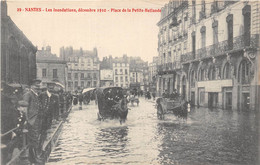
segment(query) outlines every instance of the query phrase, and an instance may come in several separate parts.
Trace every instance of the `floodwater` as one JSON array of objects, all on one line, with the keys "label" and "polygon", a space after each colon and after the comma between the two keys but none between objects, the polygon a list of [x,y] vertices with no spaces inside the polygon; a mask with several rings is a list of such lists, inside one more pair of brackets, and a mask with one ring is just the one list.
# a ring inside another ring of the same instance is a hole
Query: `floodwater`
[{"label": "floodwater", "polygon": [[145,100],[141,98],[139,106],[131,107],[128,114],[128,119],[125,124],[120,125],[119,121],[112,120],[101,122],[97,120],[97,115],[98,109],[93,101],[88,105],[84,105],[81,111],[78,106],[74,106],[66,122],[64,123],[62,132],[56,148],[51,155],[48,164],[132,164],[174,164],[178,165],[225,164],[239,164],[243,165],[247,164],[251,165],[258,164],[258,117],[253,113],[222,110],[202,108],[192,110],[189,114],[187,121],[177,118],[172,115],[168,115],[164,121],[158,120],[154,102]]}]

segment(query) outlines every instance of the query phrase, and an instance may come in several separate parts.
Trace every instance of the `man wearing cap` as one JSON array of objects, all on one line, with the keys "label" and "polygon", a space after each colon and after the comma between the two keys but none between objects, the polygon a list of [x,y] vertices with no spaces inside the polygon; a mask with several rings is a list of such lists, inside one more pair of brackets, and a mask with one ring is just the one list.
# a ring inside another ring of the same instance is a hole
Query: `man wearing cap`
[{"label": "man wearing cap", "polygon": [[41,80],[34,80],[31,82],[31,86],[28,92],[25,93],[23,97],[23,101],[26,102],[27,106],[27,113],[26,111],[28,130],[28,139],[30,155],[30,161],[33,163],[37,163],[40,161],[41,161],[39,157],[41,153],[40,141],[40,137],[42,120],[42,113],[40,107],[41,107],[40,102],[38,97],[38,93],[37,89],[41,88],[40,87]]}]

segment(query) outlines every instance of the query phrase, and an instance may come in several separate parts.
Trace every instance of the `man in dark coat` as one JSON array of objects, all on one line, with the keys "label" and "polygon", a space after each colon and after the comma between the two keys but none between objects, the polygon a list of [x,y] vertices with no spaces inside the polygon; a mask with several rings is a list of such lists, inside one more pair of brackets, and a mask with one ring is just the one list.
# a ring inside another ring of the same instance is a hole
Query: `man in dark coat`
[{"label": "man in dark coat", "polygon": [[52,93],[53,87],[52,89],[52,85],[47,86],[47,90],[39,95],[39,99],[41,103],[41,108],[43,112],[42,129],[41,133],[42,135],[40,140],[42,145],[47,135],[47,130],[50,129],[52,124],[54,120],[58,120],[59,116],[59,97],[55,94]]},{"label": "man in dark coat", "polygon": [[37,90],[40,86],[41,80],[33,80],[31,84],[31,86],[30,90],[26,92],[23,96],[23,100],[26,104],[27,106],[27,110],[26,114],[27,118],[28,134],[28,139],[30,154],[30,156],[32,163],[36,163],[39,161],[41,161],[38,156],[41,154],[40,139],[41,130],[42,118],[42,112],[40,108],[40,102],[38,96],[38,92]]}]

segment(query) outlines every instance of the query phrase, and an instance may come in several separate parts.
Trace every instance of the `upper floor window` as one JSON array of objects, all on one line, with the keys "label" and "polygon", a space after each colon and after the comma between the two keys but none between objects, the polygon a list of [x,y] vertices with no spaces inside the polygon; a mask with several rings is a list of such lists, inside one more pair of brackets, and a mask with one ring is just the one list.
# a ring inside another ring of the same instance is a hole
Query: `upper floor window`
[{"label": "upper floor window", "polygon": [[125,70],[125,74],[128,74],[128,72],[126,68]]},{"label": "upper floor window", "polygon": [[227,25],[228,37],[228,46],[229,50],[232,50],[233,48],[233,14],[229,14],[226,18]]},{"label": "upper floor window", "polygon": [[214,45],[218,43],[218,21],[214,21],[212,24],[212,29],[213,27],[212,31],[213,29],[213,43]]},{"label": "upper floor window", "polygon": [[85,78],[84,77],[84,73],[81,73],[81,79]]},{"label": "upper floor window", "polygon": [[201,48],[204,48],[206,45],[206,27],[204,26],[202,26],[200,30],[201,34]]},{"label": "upper floor window", "polygon": [[243,9],[244,23],[244,40],[245,46],[250,46],[250,42],[251,28],[251,7],[250,5],[246,5]]},{"label": "upper floor window", "polygon": [[71,79],[71,73],[68,73],[68,79]]},{"label": "upper floor window", "polygon": [[78,73],[75,73],[74,76],[75,79],[78,79]]}]

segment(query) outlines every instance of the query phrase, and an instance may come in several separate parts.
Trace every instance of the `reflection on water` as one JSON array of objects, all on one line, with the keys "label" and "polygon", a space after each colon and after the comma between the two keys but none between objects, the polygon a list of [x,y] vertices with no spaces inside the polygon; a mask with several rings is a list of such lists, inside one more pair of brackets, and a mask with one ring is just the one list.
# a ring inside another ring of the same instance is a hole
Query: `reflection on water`
[{"label": "reflection on water", "polygon": [[97,121],[97,107],[93,104],[84,107],[83,110],[79,110],[75,106],[64,125],[62,133],[55,151],[52,153],[48,164],[185,164],[257,164],[258,148],[258,135],[257,118],[255,114],[251,113],[239,113],[235,111],[211,110],[204,108],[196,109],[189,114],[187,121],[180,120],[173,116],[166,116],[166,120],[160,122],[156,116],[156,111],[153,107],[154,103],[141,100],[140,107],[131,107],[132,111],[129,111],[128,119],[126,123],[122,125],[117,121],[107,121],[101,122]]}]

